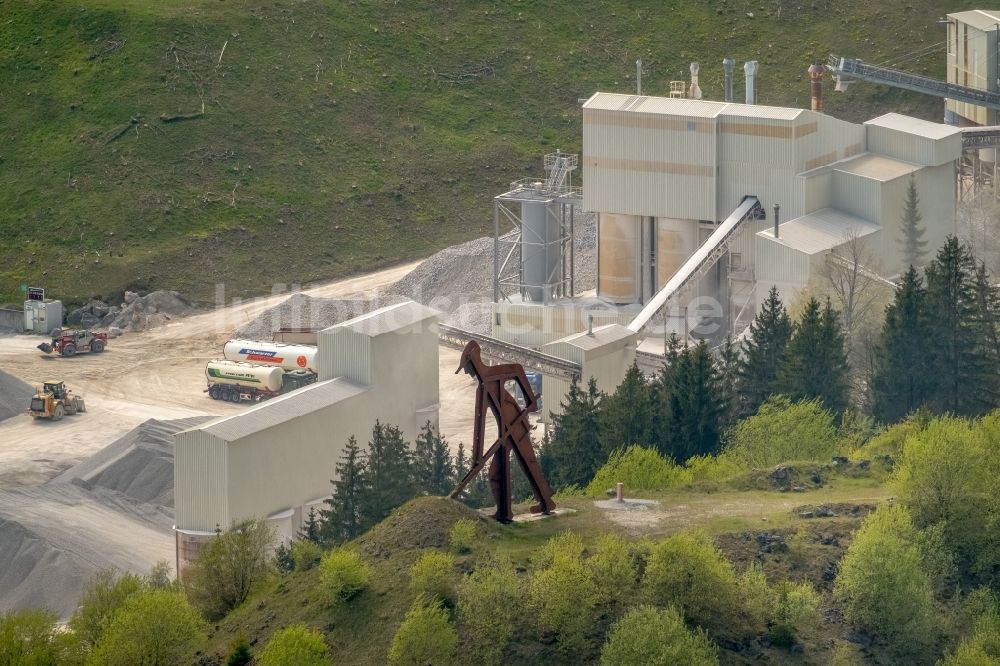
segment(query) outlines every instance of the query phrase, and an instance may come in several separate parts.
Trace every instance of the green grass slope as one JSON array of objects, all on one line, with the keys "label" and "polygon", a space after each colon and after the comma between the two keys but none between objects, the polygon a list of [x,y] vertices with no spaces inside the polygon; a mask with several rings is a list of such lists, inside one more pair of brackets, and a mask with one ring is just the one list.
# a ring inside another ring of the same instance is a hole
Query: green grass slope
[{"label": "green grass slope", "polygon": [[[228,297],[268,292],[275,283],[299,283],[327,279],[426,255],[446,245],[484,234],[492,227],[491,198],[515,179],[539,173],[542,152],[580,150],[579,100],[597,90],[630,92],[636,57],[645,61],[644,90],[664,94],[671,79],[686,79],[689,61],[702,62],[701,86],[711,100],[721,97],[722,57],[760,60],[760,103],[808,106],[807,66],[832,51],[881,63],[944,39],[944,29],[933,22],[945,12],[976,6],[965,0],[866,3],[860,0],[759,0],[602,2],[570,0],[505,2],[259,2],[251,0],[7,0],[0,11],[0,303],[20,299],[20,283],[40,284],[67,301],[137,289],[169,288],[208,303],[222,284]],[[890,109],[940,119],[941,101],[859,83],[844,95],[828,93],[828,113],[858,121]],[[943,76],[943,47],[904,65],[919,72]],[[200,117],[164,123],[160,117],[200,113]]]}]

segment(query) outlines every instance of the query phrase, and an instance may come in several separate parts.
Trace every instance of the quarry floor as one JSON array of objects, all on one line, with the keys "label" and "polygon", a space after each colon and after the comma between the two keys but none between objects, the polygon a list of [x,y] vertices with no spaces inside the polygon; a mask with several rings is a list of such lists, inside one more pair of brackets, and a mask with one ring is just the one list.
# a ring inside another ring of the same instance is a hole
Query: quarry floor
[{"label": "quarry floor", "polygon": [[[25,414],[0,421],[0,489],[40,484],[100,449],[149,418],[172,419],[206,414],[223,415],[238,413],[250,407],[212,400],[205,393],[204,365],[209,360],[220,357],[222,348],[234,329],[290,296],[286,293],[222,307],[183,318],[145,332],[128,333],[110,342],[105,352],[66,358],[45,355],[35,348],[44,338],[25,335],[0,336],[0,369],[33,385],[59,379],[86,399],[87,412],[55,422],[32,419]],[[474,383],[466,374],[454,374],[460,353],[452,349],[440,348],[440,430],[455,448],[460,440],[469,443],[472,431]],[[303,290],[309,296],[329,298],[371,295],[377,290],[398,281],[418,264],[412,263]]]}]

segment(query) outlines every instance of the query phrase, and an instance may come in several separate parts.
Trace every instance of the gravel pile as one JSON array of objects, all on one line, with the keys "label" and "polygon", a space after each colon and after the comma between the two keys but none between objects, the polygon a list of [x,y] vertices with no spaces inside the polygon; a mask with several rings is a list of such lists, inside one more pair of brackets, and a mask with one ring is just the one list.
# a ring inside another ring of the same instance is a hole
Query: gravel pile
[{"label": "gravel pile", "polygon": [[141,424],[86,460],[67,470],[53,479],[52,483],[73,483],[89,490],[101,488],[119,493],[124,496],[138,501],[173,508],[173,434],[198,425],[214,417],[202,416],[167,421],[151,419]]},{"label": "gravel pile", "polygon": [[0,491],[0,579],[0,610],[45,607],[67,618],[75,608],[84,585],[98,570],[108,567],[145,574],[159,560],[173,561],[173,434],[213,418],[206,416],[166,421],[148,420],[84,461],[43,485]]},{"label": "gravel pile", "polygon": [[[388,289],[387,293],[407,297],[446,313],[454,313],[461,309],[469,317],[480,310],[468,304],[491,301],[493,296],[494,242],[492,237],[485,237],[447,248],[433,255]],[[594,288],[596,283],[596,217],[592,214],[577,213],[575,220],[575,240],[574,247],[576,264],[575,287],[577,293]]]},{"label": "gravel pile", "polygon": [[377,309],[405,301],[403,297],[395,295],[382,296],[371,300],[361,299],[334,299],[316,298],[301,294],[295,294],[273,308],[263,312],[254,319],[235,330],[234,337],[255,340],[269,341],[273,339],[273,334],[281,328],[302,328],[314,330],[320,330],[367,313]]},{"label": "gravel pile", "polygon": [[25,412],[29,406],[30,399],[34,394],[34,387],[0,370],[0,421]]},{"label": "gravel pile", "polygon": [[445,318],[445,323],[466,331],[486,335],[492,335],[492,302],[465,303]]},{"label": "gravel pile", "polygon": [[179,296],[178,292],[159,290],[140,297],[136,292],[125,291],[124,302],[119,306],[107,306],[100,302],[93,302],[78,311],[71,313],[71,317],[79,316],[81,325],[86,325],[86,321],[94,321],[97,315],[107,307],[107,312],[91,327],[107,329],[113,337],[124,331],[140,332],[164,324],[173,319],[191,314],[196,308]]}]

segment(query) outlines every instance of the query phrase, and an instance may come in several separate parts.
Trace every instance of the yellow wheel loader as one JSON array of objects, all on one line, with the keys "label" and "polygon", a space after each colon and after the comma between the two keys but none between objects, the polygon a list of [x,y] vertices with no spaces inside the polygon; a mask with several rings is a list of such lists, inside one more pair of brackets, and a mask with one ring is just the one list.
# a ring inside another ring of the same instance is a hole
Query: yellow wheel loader
[{"label": "yellow wheel loader", "polygon": [[28,413],[35,418],[47,418],[57,421],[62,419],[64,415],[70,415],[85,412],[86,408],[84,400],[81,396],[74,395],[65,385],[62,381],[44,382],[42,389],[32,397]]}]

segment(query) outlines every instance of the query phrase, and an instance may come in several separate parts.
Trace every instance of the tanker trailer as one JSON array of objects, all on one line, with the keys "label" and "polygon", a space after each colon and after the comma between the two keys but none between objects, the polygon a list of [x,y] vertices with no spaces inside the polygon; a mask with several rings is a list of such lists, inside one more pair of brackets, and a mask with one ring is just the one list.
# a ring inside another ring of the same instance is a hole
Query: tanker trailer
[{"label": "tanker trailer", "polygon": [[308,345],[287,344],[239,339],[231,339],[224,346],[224,356],[227,360],[245,362],[268,366],[280,367],[288,371],[301,370],[317,371],[317,347]]},{"label": "tanker trailer", "polygon": [[287,372],[278,367],[258,365],[249,363],[224,360],[216,360],[208,363],[205,370],[208,386],[206,390],[213,399],[237,402],[244,400],[257,401],[291,391],[314,382],[317,374],[307,370],[298,370]]}]

